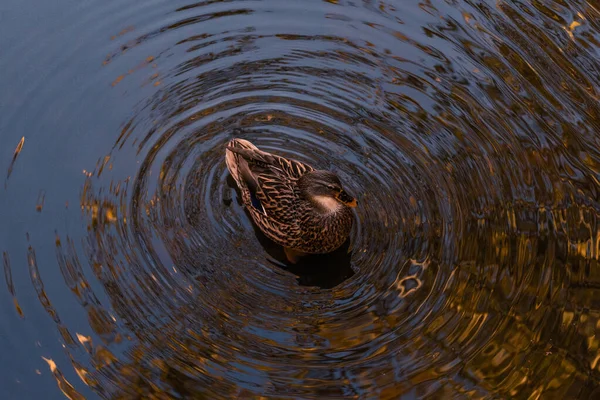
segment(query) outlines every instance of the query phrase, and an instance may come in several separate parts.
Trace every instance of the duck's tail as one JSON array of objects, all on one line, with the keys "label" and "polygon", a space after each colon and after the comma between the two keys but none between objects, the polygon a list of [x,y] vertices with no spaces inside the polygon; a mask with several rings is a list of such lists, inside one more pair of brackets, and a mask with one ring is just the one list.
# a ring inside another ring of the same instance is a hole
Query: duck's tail
[{"label": "duck's tail", "polygon": [[239,186],[244,182],[244,178],[241,169],[245,167],[247,168],[247,164],[241,155],[234,151],[237,149],[258,150],[258,148],[248,141],[243,139],[233,139],[227,144],[226,153],[226,164],[229,171],[232,176],[238,185]]},{"label": "duck's tail", "polygon": [[229,143],[226,150],[226,164],[230,172],[242,194],[243,201],[247,206],[251,205],[259,211],[265,213],[261,203],[256,196],[256,192],[258,188],[258,183],[245,157],[252,153],[259,152],[258,148],[248,141],[241,139],[232,139]]}]

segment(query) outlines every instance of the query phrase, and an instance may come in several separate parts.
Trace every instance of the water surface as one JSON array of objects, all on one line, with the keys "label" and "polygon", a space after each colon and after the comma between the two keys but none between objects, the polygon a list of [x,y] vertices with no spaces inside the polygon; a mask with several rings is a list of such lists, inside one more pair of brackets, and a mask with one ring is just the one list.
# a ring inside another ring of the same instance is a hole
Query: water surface
[{"label": "water surface", "polygon": [[[600,7],[585,1],[249,1],[129,1],[1,2],[0,7],[0,227],[4,283],[0,277],[0,388],[5,398],[276,398],[445,398],[587,399],[600,396],[599,341],[596,334],[600,325],[600,238],[598,234],[600,175]],[[263,149],[337,172],[360,203],[350,240],[340,251],[293,268],[283,262],[283,252],[255,230],[242,206],[224,164],[224,145],[233,137],[247,138]]]}]

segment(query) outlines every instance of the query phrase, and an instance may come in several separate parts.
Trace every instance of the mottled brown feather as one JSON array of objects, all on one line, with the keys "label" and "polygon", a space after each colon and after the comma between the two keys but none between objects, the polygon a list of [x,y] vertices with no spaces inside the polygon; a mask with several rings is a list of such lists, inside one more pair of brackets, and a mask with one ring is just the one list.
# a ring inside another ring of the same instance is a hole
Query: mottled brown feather
[{"label": "mottled brown feather", "polygon": [[[242,200],[254,221],[267,237],[285,247],[306,253],[326,253],[334,250],[345,241],[351,229],[353,217],[351,211],[345,206],[338,213],[327,215],[316,211],[314,204],[301,197],[297,182],[301,176],[315,170],[309,165],[262,151],[248,141],[241,139],[233,139],[228,145],[226,151],[226,164],[242,195]],[[252,192],[260,202],[262,209],[257,208],[252,201]]]}]

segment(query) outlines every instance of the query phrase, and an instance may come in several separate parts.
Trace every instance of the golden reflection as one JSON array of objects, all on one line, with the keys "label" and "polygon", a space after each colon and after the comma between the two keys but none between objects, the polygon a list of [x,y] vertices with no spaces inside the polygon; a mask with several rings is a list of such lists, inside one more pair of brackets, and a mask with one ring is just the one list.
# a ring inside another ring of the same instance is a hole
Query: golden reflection
[{"label": "golden reflection", "polygon": [[[82,381],[94,387],[113,386],[114,397],[259,398],[282,394],[303,398],[314,396],[341,398],[420,396],[426,398],[591,398],[600,381],[599,342],[600,229],[598,129],[600,125],[596,73],[598,42],[597,13],[590,4],[508,3],[402,5],[364,4],[373,14],[343,13],[346,5],[332,0],[343,19],[326,15],[322,20],[348,29],[311,36],[308,32],[264,32],[252,9],[226,9],[231,3],[216,2],[190,4],[176,12],[186,17],[118,46],[104,64],[133,48],[153,53],[136,53],[133,66],[110,72],[114,83],[132,88],[132,74],[160,62],[165,72],[146,71],[141,87],[157,93],[138,108],[114,136],[110,154],[100,157],[93,171],[83,170],[85,180],[79,199],[86,237],[55,237],[58,272],[87,317],[88,328],[72,337],[46,292],[42,278],[53,269],[38,264],[33,246],[28,247],[27,267],[40,304],[58,325],[66,346],[88,357],[89,365],[72,364]],[[314,271],[292,269],[279,258],[281,250],[255,231],[231,186],[223,164],[223,145],[233,136],[257,138],[273,149],[288,149],[293,155],[338,168],[363,196],[352,239],[342,253],[315,261]],[[149,40],[167,32],[178,40],[167,52],[147,48],[163,41]],[[249,28],[204,32],[232,17]],[[18,310],[8,257],[5,252],[5,278]],[[63,391],[69,389],[52,360],[45,359]],[[310,30],[321,27],[316,10],[311,16]],[[345,37],[355,24],[365,30]]]},{"label": "golden reflection", "polygon": [[9,292],[12,297],[14,306],[16,311],[20,318],[24,318],[24,314],[16,296],[16,292],[15,287],[13,282],[11,265],[9,257],[8,252],[4,251],[2,255],[5,281]]},{"label": "golden reflection", "polygon": [[48,365],[51,371],[55,378],[59,388],[66,397],[71,400],[84,400],[85,398],[75,390],[73,386],[68,382],[60,371],[57,367],[55,362],[51,359],[43,357],[42,358]]},{"label": "golden reflection", "polygon": [[13,169],[18,157],[22,150],[25,141],[25,137],[23,136],[17,145],[14,151],[13,156],[8,168],[5,181],[5,189],[7,188],[8,180],[10,177],[12,173]]},{"label": "golden reflection", "polygon": [[44,206],[46,192],[44,190],[40,190],[36,204],[36,210],[37,212],[41,212],[43,210],[43,206]]}]

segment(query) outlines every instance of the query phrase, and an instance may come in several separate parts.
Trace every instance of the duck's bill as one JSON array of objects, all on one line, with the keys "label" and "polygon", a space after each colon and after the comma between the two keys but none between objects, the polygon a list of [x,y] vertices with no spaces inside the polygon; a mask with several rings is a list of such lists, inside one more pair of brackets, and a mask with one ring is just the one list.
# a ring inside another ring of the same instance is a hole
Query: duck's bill
[{"label": "duck's bill", "polygon": [[346,191],[341,191],[337,197],[339,201],[346,205],[350,207],[356,207],[357,205],[357,201],[354,197],[349,195]]},{"label": "duck's bill", "polygon": [[353,208],[357,206],[357,200],[354,198],[353,197],[352,201],[345,203],[347,206],[352,207],[353,207]]}]

